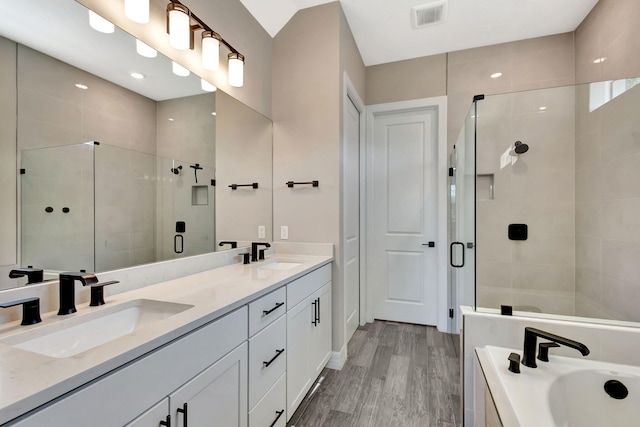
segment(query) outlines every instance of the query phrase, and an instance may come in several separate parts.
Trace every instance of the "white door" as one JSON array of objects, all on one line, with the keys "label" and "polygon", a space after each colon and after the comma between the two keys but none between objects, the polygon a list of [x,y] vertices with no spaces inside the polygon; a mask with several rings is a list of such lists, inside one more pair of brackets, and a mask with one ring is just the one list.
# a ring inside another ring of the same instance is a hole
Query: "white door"
[{"label": "white door", "polygon": [[373,213],[373,236],[371,260],[371,281],[374,288],[374,318],[430,325],[437,325],[437,248],[428,246],[430,241],[441,245],[447,242],[436,242],[437,228],[437,167],[438,109],[427,107],[374,115],[373,132]]},{"label": "white door", "polygon": [[346,100],[344,126],[345,130],[344,151],[344,231],[344,267],[346,330],[346,342],[348,342],[358,326],[360,317],[360,200],[359,194],[360,190],[360,151],[359,147],[360,141],[360,113],[349,96]]}]

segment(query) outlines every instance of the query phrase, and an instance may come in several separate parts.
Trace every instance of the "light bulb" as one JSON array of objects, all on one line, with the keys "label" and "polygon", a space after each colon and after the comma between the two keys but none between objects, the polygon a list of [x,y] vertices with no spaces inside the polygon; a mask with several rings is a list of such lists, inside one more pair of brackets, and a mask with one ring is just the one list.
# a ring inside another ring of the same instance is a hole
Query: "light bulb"
[{"label": "light bulb", "polygon": [[138,23],[145,24],[149,22],[149,0],[124,0],[124,8],[125,16],[131,20]]},{"label": "light bulb", "polygon": [[185,77],[190,75],[190,71],[184,67],[174,61],[172,61],[172,70],[174,74],[180,76]]},{"label": "light bulb", "polygon": [[176,49],[181,50],[188,50],[190,47],[190,35],[191,35],[189,11],[186,7],[180,4],[169,3],[167,7],[168,12],[170,45]]},{"label": "light bulb", "polygon": [[244,56],[238,53],[228,53],[228,81],[230,86],[237,87],[243,87],[243,78]]},{"label": "light bulb", "polygon": [[202,34],[202,63],[203,67],[207,70],[216,71],[219,67],[219,54],[220,48],[219,35],[211,31],[204,31]]},{"label": "light bulb", "polygon": [[109,34],[115,32],[115,26],[110,22],[94,12],[89,9],[89,23],[92,28],[100,32]]},{"label": "light bulb", "polygon": [[144,57],[151,58],[155,58],[157,55],[157,51],[141,41],[136,39],[136,50],[138,54]]}]

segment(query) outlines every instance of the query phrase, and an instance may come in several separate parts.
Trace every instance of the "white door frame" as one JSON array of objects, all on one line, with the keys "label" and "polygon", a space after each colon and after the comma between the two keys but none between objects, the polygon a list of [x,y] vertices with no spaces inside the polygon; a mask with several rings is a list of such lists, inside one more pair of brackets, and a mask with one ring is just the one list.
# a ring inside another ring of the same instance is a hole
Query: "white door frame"
[{"label": "white door frame", "polygon": [[[367,212],[373,212],[373,187],[371,181],[373,174],[373,158],[369,153],[373,153],[374,120],[376,116],[389,113],[399,113],[416,109],[433,108],[437,110],[437,199],[438,203],[437,212],[437,238],[436,242],[437,260],[437,288],[438,292],[437,305],[437,330],[449,332],[448,311],[448,289],[447,270],[448,262],[447,249],[448,245],[447,234],[447,198],[448,180],[446,123],[447,103],[447,96],[437,97],[372,105],[366,106],[366,139],[364,147],[361,151],[361,175],[364,170],[364,185],[366,189],[364,200],[365,209],[361,213],[361,230],[364,222],[366,230],[361,236],[361,307],[361,319],[365,313],[365,320],[371,323],[374,319],[373,307],[374,303],[374,290],[365,279],[366,272],[373,261],[363,245],[368,241],[373,241],[374,227],[373,221],[368,221]],[[362,303],[363,296],[367,301]]]},{"label": "white door frame", "polygon": [[[359,321],[360,325],[364,325],[366,321],[366,266],[364,261],[366,253],[366,241],[365,237],[366,227],[366,203],[366,188],[365,157],[363,154],[366,150],[365,143],[366,127],[365,118],[366,108],[357,91],[350,79],[346,71],[343,74],[343,124],[346,110],[347,103],[350,102],[355,106],[359,113],[360,119],[360,139],[359,143],[360,149],[360,228],[359,234],[360,242],[360,298]],[[342,206],[341,218],[342,248],[342,265],[346,267],[346,235],[344,232],[345,216],[344,218],[345,210]],[[346,304],[343,303],[344,311],[342,315],[343,321],[343,333],[346,338],[347,332],[347,311]],[[346,268],[343,268],[343,302],[346,302]],[[346,182],[342,178],[341,198],[346,192]],[[343,142],[347,140],[346,127],[342,125],[342,136]],[[341,157],[345,158],[345,144],[343,144],[342,149]],[[341,171],[341,175],[344,175],[344,171]]]}]

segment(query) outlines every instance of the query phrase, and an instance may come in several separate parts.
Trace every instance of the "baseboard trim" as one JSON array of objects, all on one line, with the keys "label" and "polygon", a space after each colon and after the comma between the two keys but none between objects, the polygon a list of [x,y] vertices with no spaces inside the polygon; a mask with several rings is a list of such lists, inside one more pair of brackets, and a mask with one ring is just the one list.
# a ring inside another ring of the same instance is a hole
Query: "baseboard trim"
[{"label": "baseboard trim", "polygon": [[326,366],[326,367],[330,369],[341,370],[346,362],[347,360],[347,347],[345,344],[339,352],[333,352]]}]

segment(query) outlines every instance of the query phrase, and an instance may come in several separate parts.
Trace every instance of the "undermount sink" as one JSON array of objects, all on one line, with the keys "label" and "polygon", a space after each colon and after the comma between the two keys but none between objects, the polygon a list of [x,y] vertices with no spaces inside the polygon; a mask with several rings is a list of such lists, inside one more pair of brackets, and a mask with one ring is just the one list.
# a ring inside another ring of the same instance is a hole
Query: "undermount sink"
[{"label": "undermount sink", "polygon": [[303,264],[298,262],[278,261],[272,261],[264,264],[260,264],[256,267],[260,269],[283,270],[288,270],[302,265]]},{"label": "undermount sink", "polygon": [[114,340],[191,308],[191,305],[144,299],[138,299],[94,312],[73,317],[69,319],[32,329],[24,333],[5,338],[0,343],[24,350],[56,358],[64,358],[76,355]]}]

